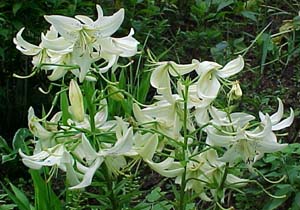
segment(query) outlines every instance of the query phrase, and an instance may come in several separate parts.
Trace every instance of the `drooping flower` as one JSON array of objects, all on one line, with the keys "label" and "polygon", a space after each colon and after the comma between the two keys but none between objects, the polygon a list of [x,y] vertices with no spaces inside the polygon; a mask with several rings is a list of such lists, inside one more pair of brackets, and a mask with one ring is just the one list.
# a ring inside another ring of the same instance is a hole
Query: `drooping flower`
[{"label": "drooping flower", "polygon": [[277,142],[276,135],[272,131],[272,127],[270,118],[267,114],[264,121],[254,128],[255,129],[248,130],[248,123],[251,118],[245,115],[246,119],[243,119],[243,115],[240,115],[241,118],[235,121],[227,124],[227,126],[223,125],[222,127],[218,126],[214,127],[215,126],[211,125],[206,128],[207,136],[206,143],[213,146],[217,146],[224,147],[227,149],[223,156],[219,159],[225,162],[233,163],[238,161],[241,159],[251,168],[254,163],[263,156],[264,153],[269,153],[279,151],[286,147],[288,144],[281,144]]},{"label": "drooping flower", "polygon": [[243,59],[240,55],[239,57],[233,60],[228,63],[222,68],[221,69],[222,66],[216,63],[212,62],[205,61],[203,62],[199,62],[193,61],[198,64],[197,71],[197,72],[200,76],[197,86],[198,96],[203,99],[208,98],[208,99],[212,99],[216,98],[218,93],[221,86],[219,79],[226,78],[227,78],[234,75],[239,72],[244,68],[244,61]]},{"label": "drooping flower", "polygon": [[191,72],[195,69],[197,65],[193,63],[191,64],[178,64],[172,61],[166,61],[162,62],[155,63],[155,67],[151,75],[150,82],[152,86],[152,87],[156,88],[158,93],[164,95],[172,95],[171,91],[170,76],[177,77],[181,75],[184,75]]}]

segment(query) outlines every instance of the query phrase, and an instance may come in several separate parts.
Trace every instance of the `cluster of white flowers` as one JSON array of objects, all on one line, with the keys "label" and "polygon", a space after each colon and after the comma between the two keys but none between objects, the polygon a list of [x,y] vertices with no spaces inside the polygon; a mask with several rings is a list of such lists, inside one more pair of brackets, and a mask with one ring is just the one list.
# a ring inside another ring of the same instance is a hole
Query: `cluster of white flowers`
[{"label": "cluster of white flowers", "polygon": [[118,30],[124,18],[124,9],[121,9],[112,16],[104,16],[101,7],[96,5],[98,17],[94,22],[91,18],[82,15],[78,15],[73,18],[57,15],[45,16],[45,19],[52,25],[46,34],[41,33],[41,42],[38,46],[27,42],[21,37],[24,27],[19,31],[14,41],[20,51],[24,54],[34,56],[32,62],[34,66],[38,66],[47,71],[53,71],[48,77],[51,81],[60,79],[70,70],[82,82],[86,77],[91,69],[91,64],[102,59],[108,64],[98,70],[103,73],[109,70],[113,65],[117,63],[119,57],[131,57],[137,53],[137,49],[138,41],[133,38],[134,32],[132,28],[127,37],[117,38],[110,37]]},{"label": "cluster of white flowers", "polygon": [[[243,160],[251,170],[255,162],[262,157],[264,153],[270,153],[279,151],[288,145],[277,143],[277,138],[273,131],[281,130],[291,125],[293,121],[294,115],[292,108],[289,117],[282,121],[283,113],[283,105],[280,98],[278,111],[272,115],[260,113],[260,120],[255,120],[254,116],[241,112],[236,112],[230,113],[217,108],[213,105],[220,91],[221,86],[220,82],[231,84],[232,88],[227,95],[230,99],[234,93],[235,97],[241,97],[241,90],[238,82],[230,82],[227,78],[234,75],[239,72],[244,68],[244,59],[240,56],[229,62],[223,67],[217,63],[213,62],[193,60],[192,64],[180,65],[173,62],[161,62],[157,63],[152,73],[151,80],[151,84],[157,91],[158,95],[154,97],[159,100],[148,107],[142,109],[135,103],[133,109],[135,117],[141,127],[158,131],[165,137],[157,145],[157,150],[163,152],[164,148],[169,148],[165,151],[170,157],[160,162],[155,162],[151,159],[147,159],[146,161],[152,169],[164,176],[169,177],[176,177],[175,182],[181,184],[182,173],[186,174],[187,183],[186,190],[192,189],[199,194],[202,199],[208,201],[212,200],[205,191],[209,190],[211,195],[216,196],[217,191],[221,184],[227,163],[231,166]],[[187,103],[186,124],[189,133],[193,133],[203,127],[202,131],[207,134],[205,145],[202,150],[198,149],[203,145],[198,138],[190,136],[188,140],[189,145],[187,152],[188,160],[185,173],[184,166],[180,158],[176,157],[176,153],[179,149],[175,148],[173,152],[169,152],[170,146],[175,144],[171,140],[183,143],[184,140],[183,131],[184,122],[183,117],[184,103]],[[187,85],[187,89],[180,79],[177,83],[177,87],[171,89],[171,76],[176,77],[180,77],[195,70],[198,76]],[[228,186],[236,187],[241,186],[248,180],[239,178],[232,174],[227,173],[223,181],[223,190]],[[218,157],[215,147],[223,147],[225,151],[222,157]]]},{"label": "cluster of white flowers", "polygon": [[[127,165],[127,157],[144,160],[153,170],[166,177],[174,177],[177,184],[185,183],[184,190],[194,190],[203,200],[210,201],[220,194],[220,190],[224,193],[226,188],[243,186],[247,181],[227,171],[227,168],[241,161],[245,162],[251,170],[254,163],[266,153],[277,152],[287,145],[278,143],[274,132],[290,126],[293,121],[294,116],[292,108],[289,118],[281,121],[283,114],[283,105],[280,98],[278,110],[274,115],[259,113],[260,120],[255,120],[254,116],[240,112],[230,112],[226,109],[216,108],[214,103],[218,96],[223,83],[232,87],[227,96],[229,101],[242,96],[242,92],[238,82],[229,81],[228,78],[240,72],[244,67],[244,59],[239,56],[222,67],[219,63],[194,60],[189,64],[177,64],[172,61],[161,62],[155,63],[150,80],[151,86],[157,90],[156,103],[143,107],[137,104],[133,104],[134,123],[128,123],[120,117],[109,120],[108,103],[105,97],[97,102],[97,110],[93,118],[84,111],[87,109],[83,94],[76,80],[71,80],[69,87],[69,101],[68,118],[66,122],[62,123],[63,112],[58,112],[48,121],[36,117],[32,108],[28,111],[28,125],[30,130],[35,137],[35,148],[32,156],[19,151],[24,164],[33,169],[39,169],[43,166],[51,166],[65,171],[71,189],[79,189],[90,185],[96,171],[104,162],[111,174],[118,174],[122,168]],[[49,80],[57,80],[65,75],[69,69],[82,83],[92,69],[92,63],[104,58],[107,64],[98,71],[106,73],[117,61],[119,56],[124,57],[136,55],[138,42],[132,37],[133,33],[132,29],[127,37],[119,38],[110,37],[120,26],[124,17],[123,8],[110,17],[103,16],[102,8],[97,5],[98,17],[95,22],[88,17],[79,15],[72,18],[56,15],[44,17],[52,25],[46,35],[42,34],[42,41],[40,45],[36,46],[24,41],[21,35],[24,29],[21,29],[14,41],[20,51],[27,55],[33,55],[33,64],[47,71],[52,70]],[[165,159],[160,158],[160,162],[154,161],[159,154],[169,156]],[[195,71],[196,78],[192,80],[186,75]],[[206,141],[201,143],[200,132],[206,136]],[[224,151],[218,154],[217,147]],[[182,155],[182,148],[186,149]]]}]

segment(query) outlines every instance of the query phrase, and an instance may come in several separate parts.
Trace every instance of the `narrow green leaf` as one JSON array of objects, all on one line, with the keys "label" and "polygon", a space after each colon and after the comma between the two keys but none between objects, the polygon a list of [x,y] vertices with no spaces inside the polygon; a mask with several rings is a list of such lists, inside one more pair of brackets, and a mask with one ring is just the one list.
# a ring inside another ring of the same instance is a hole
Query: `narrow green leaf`
[{"label": "narrow green leaf", "polygon": [[6,187],[1,181],[0,183],[1,185],[3,190],[7,193],[9,198],[17,205],[19,210],[30,210],[30,207],[25,206],[16,196],[13,192]]},{"label": "narrow green leaf", "polygon": [[246,18],[247,18],[254,21],[254,22],[258,22],[257,21],[256,15],[258,14],[251,11],[242,11],[241,14],[243,16]]},{"label": "narrow green leaf", "polygon": [[227,7],[235,2],[232,0],[228,0],[230,1],[223,1],[218,5],[217,12],[221,11],[223,9],[226,7]]},{"label": "narrow green leaf", "polygon": [[37,210],[49,209],[56,210],[61,210],[61,203],[59,199],[55,193],[53,191],[51,185],[44,180],[41,176],[39,172],[40,171],[30,169],[29,171],[31,175],[34,184],[35,196],[35,206]]},{"label": "narrow green leaf", "polygon": [[30,204],[28,199],[26,195],[19,189],[11,183],[9,183],[11,188],[13,191],[17,199],[25,206],[26,206],[26,208],[30,209]]},{"label": "narrow green leaf", "polygon": [[68,110],[69,106],[68,97],[66,91],[65,91],[60,94],[60,108],[62,111],[62,119],[63,125],[67,125],[67,121],[70,117],[70,114]]},{"label": "narrow green leaf", "polygon": [[16,13],[22,8],[23,2],[16,2],[18,3],[14,3],[13,6],[12,10],[14,15],[15,17],[16,15]]},{"label": "narrow green leaf", "polygon": [[17,205],[13,204],[4,204],[0,206],[0,210],[11,210],[15,209],[16,206],[17,208]]}]

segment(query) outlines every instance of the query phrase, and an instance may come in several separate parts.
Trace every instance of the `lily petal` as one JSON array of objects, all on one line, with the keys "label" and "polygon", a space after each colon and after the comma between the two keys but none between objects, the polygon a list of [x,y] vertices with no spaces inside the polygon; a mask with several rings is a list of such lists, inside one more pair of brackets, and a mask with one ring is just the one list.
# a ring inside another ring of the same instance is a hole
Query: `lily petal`
[{"label": "lily petal", "polygon": [[216,98],[219,91],[221,85],[220,84],[217,78],[212,71],[206,71],[208,72],[203,72],[200,77],[200,78],[197,83],[197,92],[199,97],[203,99],[212,99]]},{"label": "lily petal", "polygon": [[221,70],[216,71],[216,73],[219,77],[223,78],[227,78],[233,75],[234,75],[239,72],[244,68],[244,61],[242,56],[237,56],[239,57],[235,59],[226,64]]},{"label": "lily petal", "polygon": [[[111,16],[101,16],[95,21],[94,26],[96,30],[96,34],[94,34],[98,37],[106,37],[111,35],[116,32],[122,23],[124,19],[124,9],[120,9],[120,10]],[[100,7],[97,7],[98,15],[102,13],[99,8]]]},{"label": "lily petal", "polygon": [[92,181],[92,179],[96,171],[100,166],[104,160],[104,158],[102,157],[98,157],[90,167],[85,170],[84,176],[81,182],[77,185],[73,186],[68,189],[72,190],[79,189],[86,187],[90,185]]},{"label": "lily petal", "polygon": [[53,25],[57,32],[63,37],[67,39],[74,40],[76,40],[79,36],[79,32],[82,28],[82,24],[77,20],[73,18],[68,17],[59,15],[51,15],[49,16],[45,16],[43,17],[47,20],[46,21]]},{"label": "lily petal", "polygon": [[22,36],[22,32],[23,32],[25,28],[23,28],[25,27],[21,28],[19,32],[17,33],[16,38],[13,39],[14,44],[16,44],[16,48],[22,52],[23,54],[28,55],[38,55],[36,54],[40,53],[41,49],[40,47],[32,44],[24,40]]},{"label": "lily petal", "polygon": [[272,130],[275,131],[283,129],[290,126],[293,122],[294,118],[294,112],[292,108],[290,108],[290,116],[284,120],[283,120],[277,124],[272,126]]}]

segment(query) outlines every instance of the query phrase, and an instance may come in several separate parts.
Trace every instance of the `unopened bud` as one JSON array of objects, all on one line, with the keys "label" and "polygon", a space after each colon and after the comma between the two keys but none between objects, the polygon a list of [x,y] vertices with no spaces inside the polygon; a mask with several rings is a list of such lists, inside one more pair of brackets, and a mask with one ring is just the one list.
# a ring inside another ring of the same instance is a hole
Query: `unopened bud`
[{"label": "unopened bud", "polygon": [[71,80],[69,87],[69,98],[71,106],[69,108],[69,112],[70,110],[71,114],[75,121],[80,122],[82,122],[84,119],[84,111],[83,98],[82,93],[79,86],[75,80]]},{"label": "unopened bud", "polygon": [[234,83],[233,81],[232,87],[229,93],[228,92],[228,97],[233,99],[237,99],[241,97],[242,95],[242,91],[239,84],[239,81],[235,81]]},{"label": "unopened bud", "polygon": [[109,87],[108,85],[108,91],[110,95],[111,98],[116,101],[120,101],[124,100],[124,95],[120,92],[119,88],[118,88],[115,86],[110,85]]}]

